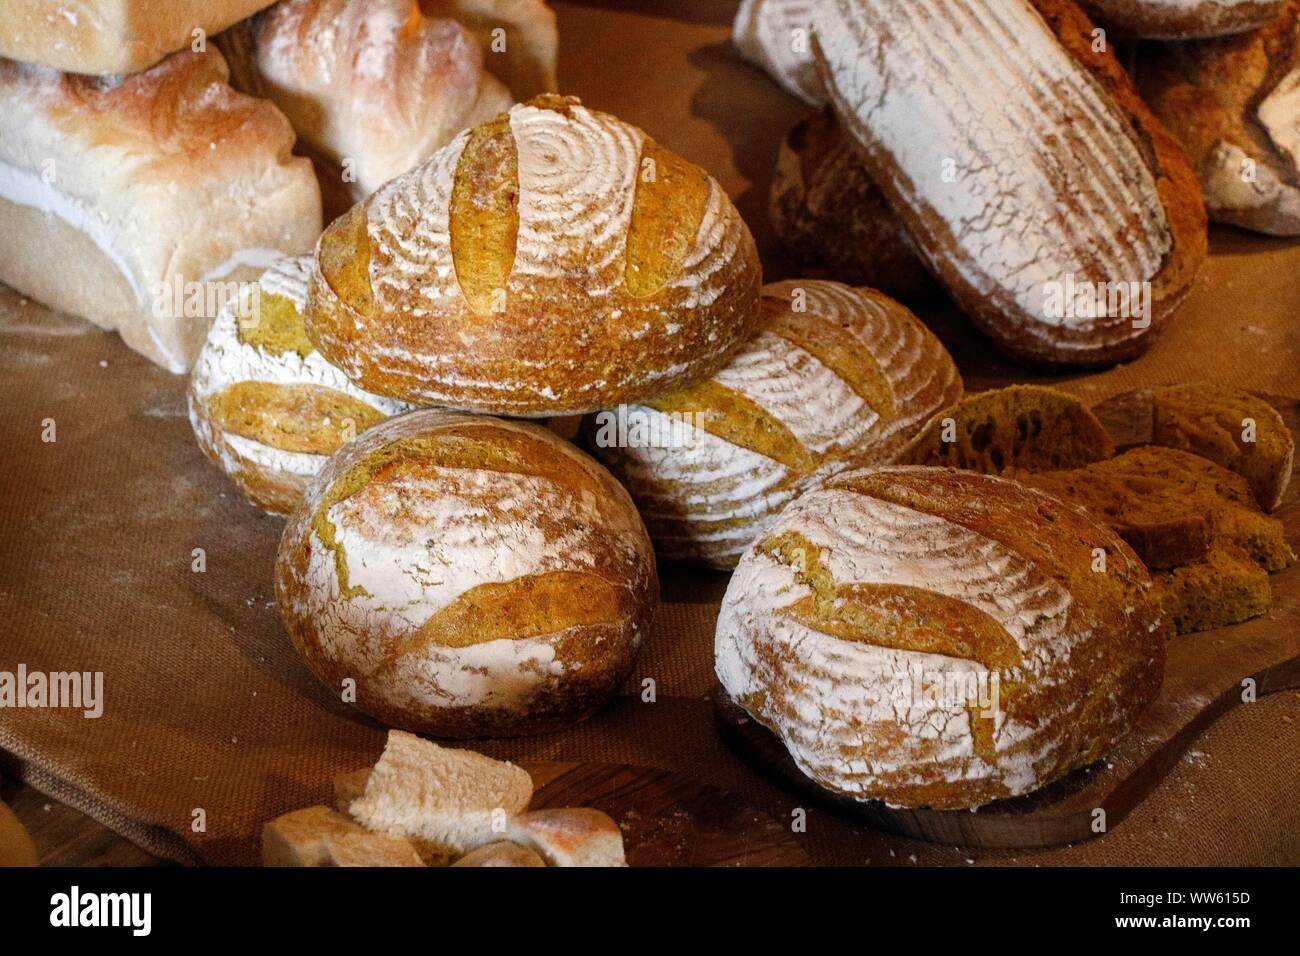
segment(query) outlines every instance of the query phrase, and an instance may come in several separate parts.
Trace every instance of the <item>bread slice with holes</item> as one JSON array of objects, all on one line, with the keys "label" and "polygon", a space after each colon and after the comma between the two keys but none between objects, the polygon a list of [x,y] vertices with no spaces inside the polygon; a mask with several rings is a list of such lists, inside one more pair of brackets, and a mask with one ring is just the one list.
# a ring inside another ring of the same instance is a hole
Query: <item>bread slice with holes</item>
[{"label": "bread slice with holes", "polygon": [[577,414],[654,397],[707,379],[750,336],[759,320],[760,267],[752,236],[722,188],[702,170],[660,146],[640,130],[609,115],[589,110],[577,100],[545,94],[461,135],[410,172],[392,181],[331,225],[320,240],[306,311],[307,333],[322,353],[368,391],[422,404],[524,417]]},{"label": "bread slice with holes", "polygon": [[1153,573],[1154,595],[1161,609],[1162,621],[1174,636],[1229,626],[1267,613],[1271,603],[1271,586],[1268,573],[1245,551],[1232,543],[1217,543],[1204,557],[1179,567]]},{"label": "bread slice with holes", "polygon": [[[961,809],[1032,791],[1102,757],[1154,699],[1162,681],[1166,648],[1147,570],[1129,547],[1104,524],[1042,492],[1002,478],[938,468],[884,467],[843,472],[798,499],[764,532],[740,561],[724,597],[715,635],[716,673],[728,696],[781,739],[798,768],[821,787],[856,800],[880,800],[895,806]],[[1097,570],[1097,551],[1107,555],[1103,570]]]},{"label": "bread slice with holes", "polygon": [[789,501],[827,476],[858,463],[890,462],[933,412],[956,399],[963,389],[959,373],[943,345],[907,309],[874,290],[815,280],[796,280],[764,286],[763,328],[725,367],[705,383],[634,406],[602,412],[584,421],[584,440],[631,492],[660,554],[673,559],[696,561],[723,568],[732,567],[746,547]]},{"label": "bread slice with holes", "polygon": [[262,841],[263,866],[294,867],[351,866],[423,866],[423,862],[413,845],[403,837],[374,833],[330,808],[319,806],[295,811],[282,815],[264,826]]}]

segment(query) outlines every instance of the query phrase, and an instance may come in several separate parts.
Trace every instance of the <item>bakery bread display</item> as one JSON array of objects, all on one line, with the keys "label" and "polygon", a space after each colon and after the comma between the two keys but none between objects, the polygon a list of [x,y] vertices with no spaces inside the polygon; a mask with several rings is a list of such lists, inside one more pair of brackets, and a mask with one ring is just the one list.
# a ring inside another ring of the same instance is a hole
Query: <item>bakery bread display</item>
[{"label": "bakery bread display", "polygon": [[195,363],[188,398],[189,417],[200,446],[254,504],[270,512],[288,515],[300,502],[307,484],[342,444],[387,417],[410,408],[404,403],[364,392],[351,384],[343,373],[323,359],[306,337],[302,314],[311,267],[311,257],[286,257],[277,262],[221,310]]},{"label": "bakery bread display", "polygon": [[1253,30],[1268,23],[1279,15],[1287,0],[1079,0],[1080,4],[1104,25],[1113,28],[1125,36],[1155,39],[1188,39],[1202,37],[1213,37]]},{"label": "bakery bread display", "polygon": [[278,258],[309,252],[322,227],[319,191],[309,163],[290,154],[295,139],[288,123],[272,104],[241,95],[229,87],[227,65],[218,51],[176,53],[146,72],[103,81],[0,60],[0,281],[50,306],[120,332],[127,345],[174,373],[189,369],[222,302]]},{"label": "bakery bread display", "polygon": [[1297,131],[1300,97],[1300,0],[1291,0],[1282,15],[1262,29],[1230,38],[1179,44],[1148,45],[1142,52],[1138,73],[1142,93],[1156,115],[1179,140],[1199,175],[1209,216],[1216,221],[1277,236],[1300,236],[1300,135]]},{"label": "bakery bread display", "polygon": [[557,729],[585,718],[619,690],[630,671],[659,597],[654,555],[644,527],[624,489],[597,463],[544,428],[495,419],[429,410],[392,418],[363,433],[329,459],[284,529],[276,569],[276,593],[285,627],[310,669],[335,690],[354,686],[357,709],[393,726],[453,737],[513,735]]},{"label": "bakery bread display", "polygon": [[[516,60],[526,97],[554,90],[554,16],[542,3],[492,4],[502,10],[528,11],[551,26],[550,49],[537,51],[544,59],[523,73],[532,49],[523,39],[504,35],[505,51],[493,53],[482,45],[472,29],[453,18],[454,8],[426,16],[417,0],[284,0],[248,25],[257,90],[272,99],[286,114],[304,144],[311,150],[328,193],[338,182],[354,203],[418,164],[464,129],[492,119],[516,101],[508,86],[490,70]],[[552,85],[534,87],[524,79],[531,74]]]},{"label": "bakery bread display", "polygon": [[1010,0],[994,5],[968,0],[827,0],[814,6],[814,48],[822,78],[841,124],[858,145],[868,172],[901,218],[931,270],[963,309],[1005,352],[1024,361],[1075,366],[1116,362],[1142,353],[1188,292],[1207,250],[1205,215],[1195,174],[1173,139],[1144,106],[1109,46],[1096,53],[1091,22],[1068,0]]},{"label": "bakery bread display", "polygon": [[648,402],[591,415],[583,422],[586,443],[626,486],[639,506],[659,553],[671,559],[698,561],[722,568],[732,568],[746,547],[791,500],[824,478],[857,463],[890,462],[933,412],[960,397],[962,381],[947,351],[910,311],[876,291],[809,279],[764,286],[762,329],[711,380]]},{"label": "bakery bread display", "polygon": [[1100,758],[1154,699],[1162,681],[1165,650],[1147,570],[1118,536],[1083,512],[1010,480],[945,469],[883,466],[842,473],[797,500],[759,537],[740,562],[723,599],[715,639],[716,673],[728,697],[780,738],[799,769],[820,787],[856,800],[880,800],[891,806],[960,809],[1030,792]]},{"label": "bakery bread display", "polygon": [[708,174],[654,143],[640,130],[570,99],[544,95],[469,131],[335,221],[321,238],[306,311],[307,333],[322,353],[368,391],[412,402],[526,417],[582,413],[647,399],[697,383],[717,371],[755,328],[759,317],[760,268],[752,236],[726,194]]},{"label": "bakery bread display", "polygon": [[788,92],[812,105],[819,106],[825,102],[826,96],[816,69],[811,46],[813,0],[742,0],[733,25],[732,41],[738,51],[747,61],[764,70]]},{"label": "bakery bread display", "polygon": [[0,57],[47,66],[58,70],[86,74],[123,74],[141,71],[158,63],[166,54],[193,46],[275,1],[266,0],[118,0],[7,0],[3,9],[4,27],[0,32]]},{"label": "bakery bread display", "polygon": [[795,126],[782,141],[771,186],[769,209],[772,227],[788,252],[805,267],[806,273],[819,274],[851,285],[867,285],[906,303],[935,298],[939,287],[922,262],[906,230],[868,174],[854,145],[828,108],[814,113]]},{"label": "bakery bread display", "polygon": [[1073,468],[1113,456],[1114,444],[1103,425],[1082,401],[1070,395],[1047,387],[1024,385],[997,389],[971,395],[935,414],[898,458],[901,463],[953,467],[997,475],[1013,468],[1032,472]]}]

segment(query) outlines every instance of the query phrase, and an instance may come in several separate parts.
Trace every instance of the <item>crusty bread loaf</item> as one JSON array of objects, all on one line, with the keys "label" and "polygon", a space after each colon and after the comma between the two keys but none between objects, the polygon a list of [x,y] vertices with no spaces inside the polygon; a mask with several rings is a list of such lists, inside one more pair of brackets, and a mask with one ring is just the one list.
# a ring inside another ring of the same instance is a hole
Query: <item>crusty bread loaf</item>
[{"label": "crusty bread loaf", "polygon": [[272,4],[272,0],[124,0],[6,0],[2,13],[4,29],[0,29],[0,57],[42,65],[69,72],[88,74],[124,74],[142,71],[160,61],[166,54],[194,46],[239,20]]},{"label": "crusty bread loaf", "polygon": [[1011,469],[1036,472],[1080,467],[1113,456],[1115,447],[1105,428],[1084,403],[1072,395],[1041,386],[1019,385],[973,394],[936,413],[898,458],[900,463],[952,467],[997,475]]},{"label": "crusty bread loaf", "polygon": [[354,679],[358,709],[391,725],[448,737],[507,735],[555,729],[586,717],[618,690],[629,673],[659,597],[654,558],[645,529],[624,489],[599,464],[543,428],[484,417],[423,410],[387,420],[365,432],[330,459],[287,524],[277,560],[277,596],[286,629],[311,670],[334,689]]},{"label": "crusty bread loaf", "polygon": [[1300,107],[1300,0],[1291,0],[1282,15],[1264,28],[1232,38],[1179,44],[1150,45],[1142,50],[1138,73],[1141,90],[1153,111],[1181,142],[1199,176],[1209,216],[1214,220],[1273,235],[1300,236],[1300,134],[1295,120]]},{"label": "crusty bread loaf", "polygon": [[506,832],[508,840],[529,848],[541,856],[550,867],[624,867],[626,863],[621,830],[613,820],[601,811],[589,808],[561,808],[534,811],[522,814],[511,822]]},{"label": "crusty bread loaf", "polygon": [[487,69],[505,84],[515,101],[523,101],[545,92],[557,92],[559,88],[556,74],[558,51],[558,32],[555,14],[544,0],[419,0],[420,9],[426,16],[452,19],[469,29],[483,47]]},{"label": "crusty bread loaf", "polygon": [[1213,546],[1205,556],[1180,567],[1153,573],[1153,593],[1160,606],[1162,619],[1171,637],[1235,624],[1268,613],[1271,601],[1271,587],[1267,572],[1242,549],[1230,543],[1220,543]]},{"label": "crusty bread loaf", "polygon": [[1113,28],[1121,35],[1154,39],[1188,39],[1202,37],[1215,37],[1252,30],[1263,26],[1280,14],[1286,0],[1079,0],[1080,4],[1104,25]]},{"label": "crusty bread loaf", "polygon": [[410,407],[401,402],[367,393],[353,386],[342,372],[325,361],[307,339],[302,317],[311,265],[311,257],[286,257],[273,265],[220,311],[195,364],[188,396],[190,420],[202,450],[227,473],[253,503],[272,513],[287,514],[299,503],[307,484],[341,445],[373,424]]},{"label": "crusty bread loaf", "polygon": [[250,280],[282,255],[309,252],[322,226],[319,191],[308,162],[290,155],[294,139],[290,126],[273,105],[238,94],[227,85],[228,69],[219,51],[176,53],[146,72],[100,81],[0,60],[0,281],[53,307],[119,331],[127,345],[174,372],[186,371],[197,354],[221,303],[232,299],[240,281]]},{"label": "crusty bread loaf", "polygon": [[745,59],[764,70],[786,91],[812,105],[819,106],[825,102],[825,92],[817,74],[811,46],[813,0],[742,0],[733,25],[732,42]]},{"label": "crusty bread loaf", "polygon": [[1162,679],[1165,652],[1147,570],[1122,540],[1081,511],[1009,480],[945,469],[885,466],[842,473],[792,503],[741,560],[724,597],[715,639],[717,676],[729,697],[779,736],[802,771],[823,788],[857,799],[947,809],[971,807],[1034,790],[1100,758],[1156,696]]},{"label": "crusty bread loaf", "polygon": [[788,252],[808,270],[851,285],[868,285],[907,304],[934,298],[940,289],[919,257],[906,230],[868,174],[856,148],[828,108],[811,115],[790,130],[781,145],[771,187],[770,214],[774,230]]},{"label": "crusty bread loaf", "polygon": [[1175,142],[1144,106],[1109,46],[1095,52],[1092,23],[1068,0],[908,0],[825,0],[814,7],[814,47],[821,74],[838,117],[860,148],[868,171],[910,232],[925,260],[965,312],[1007,353],[1022,360],[1059,365],[1097,365],[1141,354],[1188,292],[1208,247],[1197,179]]},{"label": "crusty bread loaf", "polygon": [[402,837],[371,832],[329,807],[317,806],[287,813],[266,824],[262,836],[262,859],[265,867],[371,866],[424,866],[423,862],[411,843]]},{"label": "crusty bread loaf", "polygon": [[545,861],[533,850],[508,842],[495,842],[486,845],[465,855],[452,864],[453,867],[546,867]]},{"label": "crusty bread loaf", "polygon": [[672,559],[700,561],[721,568],[733,567],[744,549],[789,501],[824,478],[857,463],[889,462],[933,412],[961,396],[961,378],[943,345],[904,307],[875,291],[807,279],[765,285],[762,330],[709,382],[638,405],[603,412],[584,421],[585,441],[632,493],[660,553]]},{"label": "crusty bread loaf", "polygon": [[364,389],[408,401],[525,417],[584,413],[686,387],[710,376],[749,335],[758,321],[760,269],[752,237],[722,189],[703,171],[652,142],[638,129],[570,99],[548,96],[535,99],[463,135],[332,224],[321,239],[307,307],[307,331],[319,349]]}]

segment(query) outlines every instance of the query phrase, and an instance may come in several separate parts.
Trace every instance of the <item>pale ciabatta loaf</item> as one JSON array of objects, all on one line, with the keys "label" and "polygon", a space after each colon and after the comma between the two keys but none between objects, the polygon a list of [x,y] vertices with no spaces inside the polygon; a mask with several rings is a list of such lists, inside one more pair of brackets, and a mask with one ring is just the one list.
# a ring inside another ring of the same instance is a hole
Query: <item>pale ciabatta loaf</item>
[{"label": "pale ciabatta loaf", "polygon": [[206,53],[178,52],[146,72],[119,78],[91,79],[0,60],[0,281],[53,307],[119,331],[127,345],[175,373],[186,370],[197,355],[221,303],[234,297],[233,291],[283,255],[309,253],[321,230],[320,194],[308,160],[291,156],[294,139],[290,125],[272,104],[238,94],[227,85],[228,71],[222,55],[212,48]]},{"label": "pale ciabatta loaf", "polygon": [[859,800],[878,799],[891,805],[959,809],[1032,791],[1100,758],[1155,698],[1163,677],[1165,649],[1146,569],[1119,537],[1077,509],[1006,479],[934,468],[888,467],[843,473],[793,503],[743,557],[724,596],[715,639],[717,675],[729,697],[779,736],[800,769],[821,787]]},{"label": "pale ciabatta loaf", "polygon": [[1211,219],[1274,235],[1300,236],[1300,0],[1292,0],[1279,18],[1265,28],[1233,38],[1182,44],[1151,45],[1143,50],[1138,72],[1140,87],[1151,108],[1181,142],[1198,173]]},{"label": "pale ciabatta loaf", "polygon": [[1154,39],[1187,39],[1235,34],[1264,26],[1279,15],[1287,0],[1080,0],[1080,5],[1105,25],[1126,36]]},{"label": "pale ciabatta loaf", "polygon": [[835,112],[861,149],[868,171],[911,233],[924,259],[964,311],[1008,354],[1026,361],[1072,366],[1111,363],[1142,353],[1186,295],[1207,250],[1205,216],[1195,176],[1171,135],[1149,114],[1111,50],[1093,52],[1092,23],[1068,0],[908,0],[825,0],[814,7],[814,51]]},{"label": "pale ciabatta loaf", "polygon": [[851,285],[867,285],[906,303],[933,299],[940,289],[922,262],[906,230],[869,176],[852,140],[842,130],[829,107],[811,115],[793,128],[782,141],[771,186],[769,209],[774,230],[788,252],[806,266],[808,272],[816,272]]},{"label": "pale ciabatta loaf", "polygon": [[812,105],[819,106],[825,103],[826,95],[816,71],[811,45],[813,0],[742,0],[733,25],[732,43],[746,60],[764,70],[786,91]]},{"label": "pale ciabatta loaf", "polygon": [[857,463],[889,462],[932,413],[961,396],[962,381],[944,346],[904,307],[875,291],[807,279],[765,285],[763,328],[724,368],[705,383],[640,405],[601,413],[584,421],[585,441],[632,493],[660,553],[672,559],[700,561],[721,568],[733,567],[747,546],[789,501],[824,478]]},{"label": "pale ciabatta loaf", "polygon": [[650,141],[641,131],[611,116],[588,110],[575,99],[543,96],[463,135],[333,223],[321,238],[307,309],[307,332],[322,352],[363,388],[409,401],[526,417],[584,413],[685,387],[710,376],[751,333],[759,317],[760,269],[753,239],[725,193],[706,173]]},{"label": "pale ciabatta loaf", "polygon": [[364,392],[351,384],[343,373],[324,360],[307,339],[302,319],[311,257],[285,257],[221,310],[195,363],[188,398],[190,420],[201,449],[226,472],[253,503],[272,513],[287,514],[300,502],[308,482],[341,445],[380,420],[411,408],[404,403]]},{"label": "pale ciabatta loaf", "polygon": [[51,67],[59,70],[85,74],[125,74],[139,72],[157,63],[167,54],[187,47],[272,4],[272,0],[124,0],[8,0],[3,4],[3,27],[0,31],[0,57]]},{"label": "pale ciabatta loaf", "polygon": [[543,428],[482,417],[425,410],[390,419],[365,432],[330,459],[285,527],[277,562],[277,596],[285,628],[312,671],[335,690],[354,679],[357,708],[389,724],[442,736],[510,735],[555,729],[585,718],[617,691],[628,675],[659,597],[654,555],[644,527],[624,489],[592,459]]}]

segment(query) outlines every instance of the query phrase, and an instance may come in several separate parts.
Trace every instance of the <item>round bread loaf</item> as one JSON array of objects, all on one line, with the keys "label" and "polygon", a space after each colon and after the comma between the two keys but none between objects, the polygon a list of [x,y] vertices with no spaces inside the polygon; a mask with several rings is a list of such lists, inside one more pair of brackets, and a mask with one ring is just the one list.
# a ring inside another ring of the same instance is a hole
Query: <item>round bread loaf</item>
[{"label": "round bread loaf", "polygon": [[1148,572],[1125,543],[1081,511],[1009,480],[945,469],[894,466],[845,472],[792,503],[742,558],[724,597],[715,636],[716,674],[729,697],[781,738],[797,766],[821,787],[855,799],[943,809],[967,808],[1034,790],[1100,758],[1157,695],[1166,654]]},{"label": "round bread loaf", "polygon": [[732,568],[745,548],[789,501],[825,477],[852,465],[891,461],[934,412],[961,397],[961,376],[941,343],[907,309],[876,291],[809,279],[765,285],[762,329],[723,370],[701,385],[638,405],[603,412],[584,421],[585,441],[631,491],[662,556]]},{"label": "round bread loaf", "polygon": [[302,319],[311,257],[282,258],[219,312],[196,362],[188,395],[190,420],[201,449],[229,475],[252,502],[271,513],[288,514],[299,503],[308,481],[318,473],[329,455],[364,429],[411,406],[355,388],[341,371],[328,363],[307,339]]},{"label": "round bread loaf", "polygon": [[625,490],[590,458],[541,427],[429,409],[395,418],[371,429],[331,459],[289,521],[279,547],[276,586],[281,615],[294,644],[316,676],[337,690],[354,680],[357,708],[391,725],[441,737],[512,735],[552,730],[584,718],[618,690],[628,675],[658,599],[658,583],[650,540]]},{"label": "round bread loaf", "polygon": [[1103,24],[1126,36],[1154,39],[1188,39],[1219,36],[1244,32],[1264,26],[1279,15],[1287,0],[1080,0],[1080,4]]},{"label": "round bread loaf", "polygon": [[752,236],[724,192],[708,175],[612,116],[588,110],[576,100],[547,94],[467,132],[334,222],[320,239],[305,321],[312,341],[362,388],[418,403],[526,417],[583,413],[689,386],[715,372],[754,329],[759,311],[760,268]]}]

